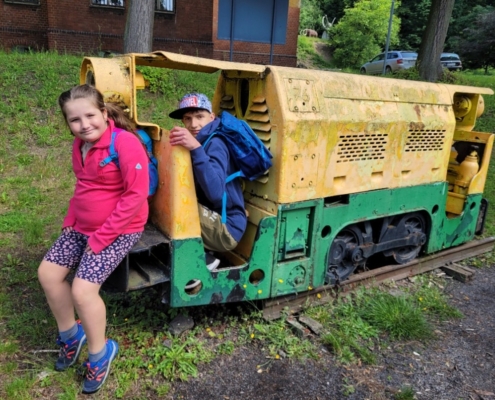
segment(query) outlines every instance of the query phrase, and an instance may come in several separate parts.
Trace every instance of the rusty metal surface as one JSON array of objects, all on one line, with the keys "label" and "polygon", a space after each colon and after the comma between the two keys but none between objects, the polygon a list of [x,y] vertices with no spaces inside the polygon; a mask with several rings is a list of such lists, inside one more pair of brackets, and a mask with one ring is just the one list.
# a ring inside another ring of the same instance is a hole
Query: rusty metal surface
[{"label": "rusty metal surface", "polygon": [[414,260],[409,263],[401,265],[389,265],[354,275],[338,287],[326,285],[307,292],[282,297],[265,301],[263,309],[263,317],[268,320],[276,319],[280,317],[283,310],[288,308],[292,314],[308,306],[327,303],[333,301],[340,294],[350,293],[354,289],[360,286],[371,287],[388,280],[395,281],[430,271],[448,264],[459,261],[485,253],[493,250],[495,243],[495,237],[490,237],[485,239],[475,240],[460,246],[446,250]]}]

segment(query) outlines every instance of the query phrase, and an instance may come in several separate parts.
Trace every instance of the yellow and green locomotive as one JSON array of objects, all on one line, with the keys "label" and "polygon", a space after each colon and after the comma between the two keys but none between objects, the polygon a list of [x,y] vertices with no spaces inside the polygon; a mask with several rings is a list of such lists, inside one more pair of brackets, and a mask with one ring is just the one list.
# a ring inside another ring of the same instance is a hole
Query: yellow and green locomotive
[{"label": "yellow and green locomotive", "polygon": [[[84,58],[79,81],[95,85],[107,98],[119,98],[127,107],[131,118],[154,139],[154,153],[159,161],[159,189],[150,201],[150,222],[142,239],[110,278],[109,283],[119,290],[126,291],[161,284],[165,287],[164,301],[175,307],[273,298],[343,281],[357,269],[380,257],[401,264],[408,263],[421,254],[431,254],[469,241],[482,231],[488,205],[482,196],[493,143],[493,134],[473,131],[477,119],[484,111],[483,94],[494,94],[491,89],[380,78],[335,72],[227,62],[161,52],[145,54],[128,54],[111,58]],[[135,91],[146,87],[139,66],[187,70],[208,73],[220,72],[213,102],[214,113],[228,112],[247,122],[273,154],[273,167],[257,180],[244,183],[245,208],[248,214],[248,227],[240,243],[233,251],[220,254],[221,267],[211,272],[206,268],[190,157],[186,149],[169,145],[168,131],[153,123],[139,120]],[[202,283],[192,291],[185,287],[195,278]]]}]

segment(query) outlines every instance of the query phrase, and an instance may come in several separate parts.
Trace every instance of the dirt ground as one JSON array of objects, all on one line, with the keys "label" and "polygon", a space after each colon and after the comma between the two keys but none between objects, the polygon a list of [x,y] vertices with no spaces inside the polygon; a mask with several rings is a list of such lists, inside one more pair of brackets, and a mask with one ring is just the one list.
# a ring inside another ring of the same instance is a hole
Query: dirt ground
[{"label": "dirt ground", "polygon": [[199,376],[187,382],[174,383],[168,399],[210,400],[235,400],[239,399],[260,400],[276,400],[371,399],[394,399],[401,387],[409,386],[415,391],[415,400],[442,400],[461,399],[472,400],[495,399],[495,267],[488,268],[478,269],[472,282],[466,283],[450,280],[446,286],[450,303],[464,313],[464,318],[446,322],[436,326],[436,339],[427,343],[401,341],[388,348],[381,348],[377,354],[379,362],[375,365],[363,365],[343,366],[325,349],[321,348],[321,358],[317,361],[296,361],[285,359],[274,361],[259,370],[258,365],[266,363],[265,354],[261,349],[251,348],[237,349],[232,356],[218,358],[208,365],[201,367]]}]

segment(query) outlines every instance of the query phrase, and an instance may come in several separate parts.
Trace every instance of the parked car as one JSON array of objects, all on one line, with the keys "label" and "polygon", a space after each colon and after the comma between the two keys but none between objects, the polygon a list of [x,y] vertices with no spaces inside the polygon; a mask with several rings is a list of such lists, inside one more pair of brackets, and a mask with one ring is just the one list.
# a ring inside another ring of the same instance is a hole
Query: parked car
[{"label": "parked car", "polygon": [[459,56],[457,54],[453,53],[442,53],[441,56],[440,61],[443,68],[447,68],[451,71],[458,71],[462,69],[462,63]]},{"label": "parked car", "polygon": [[[410,51],[397,51],[393,50],[387,52],[387,60],[385,70],[386,73],[390,73],[396,71],[410,68],[415,65],[418,53]],[[383,69],[385,53],[381,53],[360,67],[360,72],[363,74],[382,74]]]}]

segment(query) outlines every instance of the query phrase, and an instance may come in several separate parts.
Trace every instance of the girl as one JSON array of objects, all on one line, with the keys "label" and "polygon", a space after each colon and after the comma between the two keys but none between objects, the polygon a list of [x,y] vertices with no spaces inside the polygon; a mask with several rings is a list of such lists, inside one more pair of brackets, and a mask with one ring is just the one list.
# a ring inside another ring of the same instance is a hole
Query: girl
[{"label": "girl", "polygon": [[[69,128],[75,137],[72,155],[73,169],[77,179],[74,194],[69,203],[68,211],[63,223],[61,235],[48,252],[39,266],[38,275],[50,308],[57,322],[59,333],[57,344],[61,347],[55,370],[64,371],[75,363],[86,340],[88,344],[89,359],[85,364],[87,368],[83,385],[83,393],[93,393],[100,389],[109,374],[111,363],[118,353],[118,344],[113,340],[105,339],[106,321],[106,307],[99,294],[100,287],[141,236],[148,216],[148,160],[147,155],[137,136],[133,135],[134,126],[117,105],[111,103],[105,104],[101,93],[90,85],[81,85],[61,94],[58,101]],[[112,132],[120,130],[115,140],[115,148],[118,155],[119,167],[113,162],[101,167],[100,162],[108,156]],[[77,270],[71,286],[66,278],[71,269]],[[76,322],[74,309],[81,320]]]}]

